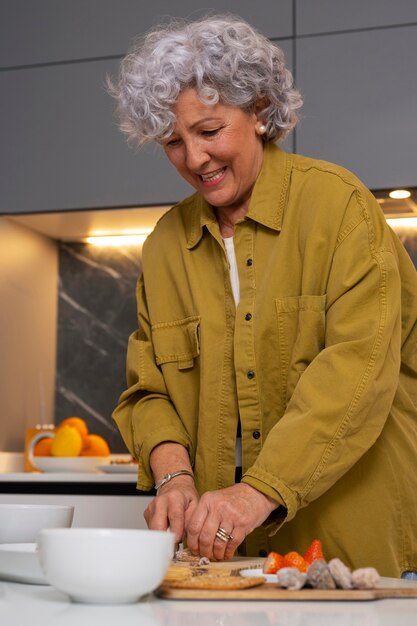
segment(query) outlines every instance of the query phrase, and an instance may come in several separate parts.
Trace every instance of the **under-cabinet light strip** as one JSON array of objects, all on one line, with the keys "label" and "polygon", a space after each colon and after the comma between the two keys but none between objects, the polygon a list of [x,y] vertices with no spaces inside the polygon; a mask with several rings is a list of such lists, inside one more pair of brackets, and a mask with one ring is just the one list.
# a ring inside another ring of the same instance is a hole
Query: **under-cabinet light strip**
[{"label": "under-cabinet light strip", "polygon": [[411,217],[407,218],[387,218],[387,221],[390,226],[394,228],[416,228],[417,226],[417,217]]},{"label": "under-cabinet light strip", "polygon": [[[121,235],[93,235],[85,238],[85,242],[95,246],[107,246],[114,247],[138,245],[142,245],[145,240],[151,231],[151,229],[144,232]],[[387,218],[387,221],[392,228],[417,228],[417,217],[411,217],[409,218]]]},{"label": "under-cabinet light strip", "polygon": [[149,232],[144,232],[135,234],[123,235],[104,235],[90,236],[85,239],[86,242],[92,245],[97,246],[106,246],[117,247],[122,246],[141,245],[145,240],[151,231],[147,231]]}]

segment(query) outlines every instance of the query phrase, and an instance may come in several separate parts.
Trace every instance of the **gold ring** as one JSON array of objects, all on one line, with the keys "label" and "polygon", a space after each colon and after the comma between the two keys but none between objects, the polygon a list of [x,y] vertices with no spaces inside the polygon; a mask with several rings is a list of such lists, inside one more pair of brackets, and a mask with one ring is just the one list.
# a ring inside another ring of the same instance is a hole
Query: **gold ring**
[{"label": "gold ring", "polygon": [[219,527],[216,533],[216,537],[222,541],[226,543],[233,539],[233,535],[225,530],[223,528]]}]

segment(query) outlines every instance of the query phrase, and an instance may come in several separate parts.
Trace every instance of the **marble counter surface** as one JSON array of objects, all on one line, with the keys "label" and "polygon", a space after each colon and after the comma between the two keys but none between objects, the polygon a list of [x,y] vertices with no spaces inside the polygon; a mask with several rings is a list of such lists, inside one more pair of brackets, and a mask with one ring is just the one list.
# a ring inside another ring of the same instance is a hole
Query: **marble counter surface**
[{"label": "marble counter surface", "polygon": [[55,590],[51,587],[4,582],[0,582],[0,623],[9,626],[114,626],[118,624],[148,626],[195,626],[198,620],[199,626],[390,626],[415,626],[417,621],[417,599],[390,599],[371,601],[341,602],[297,602],[193,601],[174,601],[160,600],[150,596],[138,603],[130,605],[88,605],[72,604],[66,595]]}]

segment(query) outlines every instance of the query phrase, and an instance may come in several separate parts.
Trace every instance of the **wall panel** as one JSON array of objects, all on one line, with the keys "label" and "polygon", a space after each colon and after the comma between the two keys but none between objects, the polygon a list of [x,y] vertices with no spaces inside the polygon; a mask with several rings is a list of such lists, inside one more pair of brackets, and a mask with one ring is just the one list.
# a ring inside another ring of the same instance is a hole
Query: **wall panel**
[{"label": "wall panel", "polygon": [[54,423],[54,402],[58,273],[58,256],[56,243],[4,218],[0,218],[0,413],[1,417],[0,440],[0,450],[23,452],[25,429],[39,423]]},{"label": "wall panel", "polygon": [[296,44],[297,82],[305,97],[302,122],[297,133],[297,150],[301,153],[336,162],[349,168],[359,175],[370,188],[382,188],[417,184],[417,126],[416,122],[417,102],[417,83],[415,79],[417,26],[405,27],[298,39]]}]

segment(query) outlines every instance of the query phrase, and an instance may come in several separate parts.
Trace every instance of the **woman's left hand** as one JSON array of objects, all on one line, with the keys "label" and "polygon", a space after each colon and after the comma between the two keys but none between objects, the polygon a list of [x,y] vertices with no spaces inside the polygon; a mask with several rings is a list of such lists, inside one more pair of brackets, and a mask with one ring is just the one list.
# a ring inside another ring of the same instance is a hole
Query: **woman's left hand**
[{"label": "woman's left hand", "polygon": [[[278,507],[279,503],[243,482],[224,489],[208,492],[202,495],[197,506],[185,520],[187,547],[195,554],[216,560],[222,560],[231,558],[237,548],[249,533],[263,523],[274,509]],[[233,536],[227,543],[215,535],[221,529]]]}]

